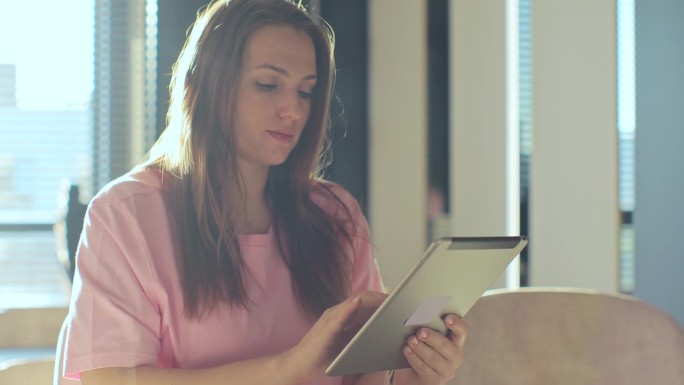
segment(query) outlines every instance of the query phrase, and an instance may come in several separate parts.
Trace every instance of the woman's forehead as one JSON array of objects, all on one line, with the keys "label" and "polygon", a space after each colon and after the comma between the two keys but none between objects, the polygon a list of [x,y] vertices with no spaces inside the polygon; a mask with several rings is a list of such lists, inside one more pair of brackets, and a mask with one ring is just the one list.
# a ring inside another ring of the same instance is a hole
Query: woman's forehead
[{"label": "woman's forehead", "polygon": [[306,32],[300,31],[290,26],[268,26],[255,31],[248,39],[243,58],[243,68],[247,70],[262,69],[279,69],[289,76],[298,77],[306,77],[316,73],[316,54],[312,39]]}]

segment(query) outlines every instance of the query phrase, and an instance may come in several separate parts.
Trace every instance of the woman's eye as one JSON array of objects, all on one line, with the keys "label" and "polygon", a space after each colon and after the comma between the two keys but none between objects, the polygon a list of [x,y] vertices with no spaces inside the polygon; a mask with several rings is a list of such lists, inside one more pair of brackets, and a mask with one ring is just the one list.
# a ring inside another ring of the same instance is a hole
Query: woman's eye
[{"label": "woman's eye", "polygon": [[303,91],[299,91],[299,96],[303,99],[310,100],[312,98],[312,94],[311,92]]},{"label": "woman's eye", "polygon": [[270,91],[275,89],[276,87],[276,85],[271,83],[268,83],[256,82],[256,87],[261,90],[266,91]]}]

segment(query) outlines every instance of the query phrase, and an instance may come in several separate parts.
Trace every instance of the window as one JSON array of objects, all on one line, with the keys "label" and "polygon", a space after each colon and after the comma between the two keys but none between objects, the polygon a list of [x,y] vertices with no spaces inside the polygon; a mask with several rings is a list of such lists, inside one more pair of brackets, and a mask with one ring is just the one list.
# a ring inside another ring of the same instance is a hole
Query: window
[{"label": "window", "polygon": [[58,2],[47,0],[36,0],[31,2],[7,1],[0,3],[0,127],[0,307],[61,305],[67,301],[66,279],[56,257],[56,246],[52,229],[58,210],[57,198],[62,180],[69,180],[82,186],[85,198],[91,194],[92,159],[91,98],[93,90],[93,0]]},{"label": "window", "polygon": [[[528,219],[530,175],[530,161],[532,154],[533,113],[532,56],[532,27],[531,0],[519,0],[519,37],[519,90],[520,170],[520,234],[529,235],[529,223]],[[529,246],[521,254],[521,286],[527,286],[529,282],[528,266],[529,262]]]},{"label": "window", "polygon": [[[0,211],[2,224],[49,224],[54,221],[55,202],[61,179],[68,178],[84,186],[90,186],[92,156],[90,107],[93,88],[93,11],[92,0],[71,1],[65,4],[48,0],[40,0],[33,2],[3,2],[0,6],[0,45],[0,80],[3,90],[0,101],[0,192],[3,201]],[[26,22],[30,14],[31,22]]]},{"label": "window", "polygon": [[[634,0],[617,0],[617,52],[618,100],[619,176],[619,203],[622,216],[622,225],[620,231],[620,260],[619,287],[621,292],[630,293],[634,290],[634,233],[632,219],[635,206],[635,122],[635,11]],[[532,81],[532,54],[531,33],[532,27],[531,0],[519,0],[519,18],[520,32],[519,36],[520,80],[520,132],[521,234],[528,234],[528,208],[529,166],[532,153],[533,128]],[[526,277],[524,273],[528,249],[522,253],[522,284],[526,285]]]},{"label": "window", "polygon": [[635,75],[635,7],[634,0],[617,0],[617,67],[618,101],[617,105],[618,113],[619,163],[619,203],[622,214],[622,224],[620,234],[620,290],[627,293],[633,292],[635,283],[635,261],[634,229],[632,219],[635,206],[635,130],[636,126]]},{"label": "window", "polygon": [[0,308],[19,307],[62,306],[67,304],[70,284],[58,257],[57,244],[53,229],[61,202],[56,202],[65,181],[77,185],[81,192],[80,200],[85,203],[105,184],[129,170],[149,148],[156,137],[157,25],[157,1],[83,0],[60,2],[41,0],[26,2],[15,0],[0,3],[0,133]]}]

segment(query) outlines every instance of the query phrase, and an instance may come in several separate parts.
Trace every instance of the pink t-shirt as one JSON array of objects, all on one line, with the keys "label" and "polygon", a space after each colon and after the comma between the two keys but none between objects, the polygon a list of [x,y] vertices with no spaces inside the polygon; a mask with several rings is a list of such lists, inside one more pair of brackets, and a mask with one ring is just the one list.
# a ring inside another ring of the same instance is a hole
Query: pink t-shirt
[{"label": "pink t-shirt", "polygon": [[[189,320],[183,314],[183,298],[168,218],[162,195],[162,174],[154,169],[129,174],[109,184],[93,199],[89,207],[77,256],[77,268],[73,288],[66,342],[64,372],[67,377],[78,378],[80,372],[105,367],[157,366],[164,368],[204,368],[283,352],[298,343],[312,325],[298,305],[291,288],[291,276],[278,249],[272,229],[266,234],[239,235],[239,244],[242,257],[252,274],[245,274],[249,298],[253,303],[249,309],[222,307],[207,318]],[[349,253],[352,260],[352,292],[357,294],[365,290],[382,291],[382,284],[368,238],[368,227],[360,208],[352,196],[339,186],[334,186],[333,191],[349,209],[358,230],[354,239],[356,253]],[[313,200],[327,211],[333,213],[340,208],[337,202],[314,192]],[[321,377],[313,384],[340,384],[341,378]]]}]

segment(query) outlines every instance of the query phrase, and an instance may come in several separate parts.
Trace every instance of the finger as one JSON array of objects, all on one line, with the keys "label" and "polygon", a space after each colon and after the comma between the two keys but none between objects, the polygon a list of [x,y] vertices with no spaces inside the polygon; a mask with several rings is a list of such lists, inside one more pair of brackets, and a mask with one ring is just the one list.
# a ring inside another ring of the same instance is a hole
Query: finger
[{"label": "finger", "polygon": [[349,321],[359,309],[361,302],[359,296],[343,302],[333,307],[326,310],[320,319],[328,326],[333,328],[334,332],[342,331]]},{"label": "finger", "polygon": [[387,296],[386,294],[377,292],[364,292],[358,296],[360,303],[359,308],[350,321],[349,327],[362,326],[372,316],[377,309],[385,300]]},{"label": "finger", "polygon": [[[433,348],[417,338],[416,336],[409,337],[407,345],[413,354],[411,355],[418,357],[425,365],[442,378],[450,378],[455,369],[455,365],[451,360],[444,357]],[[447,345],[451,345],[452,349],[459,349],[451,344]]]},{"label": "finger", "polygon": [[452,361],[457,354],[459,349],[448,337],[443,334],[427,328],[420,328],[415,335],[419,340],[431,348],[447,361]]},{"label": "finger", "polygon": [[449,333],[447,335],[452,342],[452,343],[461,348],[464,346],[467,337],[468,331],[467,325],[463,319],[454,314],[448,314],[444,319],[445,326],[449,329]]},{"label": "finger", "polygon": [[421,380],[420,383],[436,383],[440,376],[437,372],[424,361],[412,348],[409,343],[404,346],[403,352],[404,356],[411,367],[416,373]]},{"label": "finger", "polygon": [[363,291],[359,296],[363,305],[369,307],[379,307],[385,300],[388,296],[386,293],[370,291]]}]

